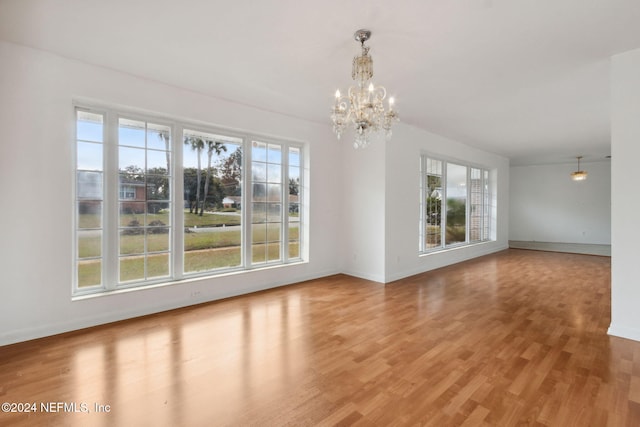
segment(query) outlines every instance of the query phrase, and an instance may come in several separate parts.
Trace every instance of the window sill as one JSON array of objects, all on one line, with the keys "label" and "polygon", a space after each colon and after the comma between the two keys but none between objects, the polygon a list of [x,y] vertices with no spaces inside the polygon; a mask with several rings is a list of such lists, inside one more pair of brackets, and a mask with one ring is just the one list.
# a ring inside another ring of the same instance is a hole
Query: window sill
[{"label": "window sill", "polygon": [[136,285],[109,290],[103,290],[87,293],[72,294],[71,301],[79,301],[88,300],[101,297],[123,294],[178,285],[201,282],[207,280],[215,280],[255,272],[284,268],[308,263],[308,261],[302,260],[281,264],[276,264],[263,266],[252,268],[247,268],[225,272],[217,274],[207,274],[192,276],[177,280],[171,280],[145,285]]}]

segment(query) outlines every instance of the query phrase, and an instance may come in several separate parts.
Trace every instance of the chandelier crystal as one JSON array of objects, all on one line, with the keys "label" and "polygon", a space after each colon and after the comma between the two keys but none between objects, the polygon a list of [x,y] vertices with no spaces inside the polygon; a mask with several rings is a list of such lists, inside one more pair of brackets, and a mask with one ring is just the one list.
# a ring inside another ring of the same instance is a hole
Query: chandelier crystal
[{"label": "chandelier crystal", "polygon": [[350,86],[346,96],[342,95],[338,89],[335,94],[335,102],[331,111],[331,117],[333,124],[333,129],[339,139],[349,125],[354,128],[355,132],[354,148],[365,148],[369,143],[370,135],[384,129],[387,140],[391,137],[391,129],[393,122],[400,120],[394,108],[394,97],[389,97],[386,110],[383,102],[387,93],[385,87],[374,85],[371,80],[373,76],[373,62],[369,52],[369,47],[363,45],[370,37],[372,32],[363,29],[357,31],[354,35],[355,40],[361,43],[361,55],[354,57],[352,67],[352,77],[357,86]]}]

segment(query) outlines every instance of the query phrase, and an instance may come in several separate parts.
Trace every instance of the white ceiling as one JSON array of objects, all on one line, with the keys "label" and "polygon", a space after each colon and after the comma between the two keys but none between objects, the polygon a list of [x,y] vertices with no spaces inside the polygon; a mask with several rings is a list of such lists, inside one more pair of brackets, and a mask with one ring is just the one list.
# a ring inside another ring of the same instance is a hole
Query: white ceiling
[{"label": "white ceiling", "polygon": [[374,82],[384,85],[395,98],[401,121],[513,159],[512,164],[571,162],[575,155],[585,155],[585,161],[599,160],[610,154],[609,107],[609,56],[640,47],[640,0],[373,0],[365,1],[337,0],[309,1],[299,0],[0,0],[0,39],[21,44],[161,82],[264,109],[327,124],[334,89],[350,86],[351,60],[360,50],[352,36],[355,30],[365,27],[373,32],[369,45],[374,62]]}]

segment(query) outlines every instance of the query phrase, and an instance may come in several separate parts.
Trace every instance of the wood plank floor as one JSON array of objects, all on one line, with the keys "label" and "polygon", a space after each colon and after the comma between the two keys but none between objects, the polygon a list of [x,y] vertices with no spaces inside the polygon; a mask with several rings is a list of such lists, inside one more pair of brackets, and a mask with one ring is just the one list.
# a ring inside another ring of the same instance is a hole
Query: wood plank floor
[{"label": "wood plank floor", "polygon": [[[606,335],[610,320],[610,258],[519,250],[510,250],[384,285],[342,275],[29,342],[0,347],[0,402],[36,402],[39,413],[0,413],[0,425],[137,426],[287,425],[438,426],[640,426],[640,343]],[[61,412],[43,413],[40,404],[48,402],[76,403],[77,413],[52,405]],[[109,405],[110,412],[95,412],[95,405]]]}]

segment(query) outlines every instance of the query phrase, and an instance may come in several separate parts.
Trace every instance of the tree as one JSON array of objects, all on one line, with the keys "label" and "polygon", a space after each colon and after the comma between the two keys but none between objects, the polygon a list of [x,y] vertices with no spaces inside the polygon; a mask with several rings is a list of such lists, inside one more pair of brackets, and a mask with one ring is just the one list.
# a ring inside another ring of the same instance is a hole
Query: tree
[{"label": "tree", "polygon": [[289,194],[292,195],[298,195],[299,193],[299,179],[290,178],[289,181]]},{"label": "tree", "polygon": [[185,199],[188,201],[190,213],[193,213],[196,202],[196,194],[198,190],[197,181],[197,172],[196,168],[186,168],[183,170],[184,184],[184,191]]},{"label": "tree", "polygon": [[207,173],[205,182],[204,187],[203,202],[200,211],[199,215],[202,216],[203,215],[204,207],[208,193],[209,189],[209,184],[212,178],[212,171],[213,173],[211,162],[214,151],[216,155],[220,155],[223,151],[227,152],[227,148],[222,142],[216,141],[206,140],[208,160],[207,167]]},{"label": "tree", "polygon": [[119,171],[122,178],[123,178],[129,181],[144,182],[144,170],[140,167],[136,165],[129,165]]},{"label": "tree", "polygon": [[169,132],[165,131],[160,131],[158,134],[159,139],[165,144],[166,156],[166,168],[167,176],[170,172],[170,137]]},{"label": "tree", "polygon": [[241,181],[242,151],[240,146],[235,151],[228,156],[222,163],[219,168],[222,185],[226,195],[235,196],[241,196]]},{"label": "tree", "polygon": [[[195,213],[198,214],[198,208],[200,205],[201,178],[201,153],[205,146],[205,141],[201,138],[190,136],[186,136],[184,139],[184,144],[190,146],[197,154],[197,166],[196,175],[197,179],[195,199]],[[190,202],[190,213],[193,213],[193,206]]]}]

